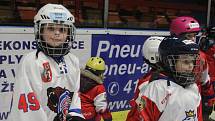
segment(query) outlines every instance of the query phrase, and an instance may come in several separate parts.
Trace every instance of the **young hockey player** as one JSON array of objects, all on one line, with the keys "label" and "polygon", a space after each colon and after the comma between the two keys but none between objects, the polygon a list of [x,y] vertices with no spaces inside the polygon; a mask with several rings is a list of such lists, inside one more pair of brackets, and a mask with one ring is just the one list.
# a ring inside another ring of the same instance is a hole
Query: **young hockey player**
[{"label": "young hockey player", "polygon": [[[180,38],[190,39],[196,42],[196,36],[199,32],[201,29],[199,24],[197,20],[191,17],[185,16],[181,16],[183,17],[178,17],[171,21],[170,30],[171,36],[174,36]],[[201,72],[197,81],[197,83],[200,89],[200,91],[203,97],[211,97],[206,99],[208,100],[204,100],[203,101],[203,108],[207,108],[213,106],[211,105],[207,105],[206,107],[204,106],[206,101],[207,104],[211,104],[214,103],[214,97],[215,93],[211,81],[209,73],[209,66],[212,66],[207,64],[209,64],[205,51],[204,53],[200,47],[200,53],[199,51],[200,57],[200,63],[202,63],[202,67]],[[206,113],[205,111],[202,113]],[[204,116],[205,118],[205,115]]]},{"label": "young hockey player", "polygon": [[84,118],[81,112],[81,105],[80,98],[78,93],[80,85],[80,75],[79,62],[78,58],[71,53],[70,50],[72,43],[75,37],[75,28],[74,24],[75,20],[73,15],[63,6],[58,4],[47,4],[40,9],[34,18],[35,40],[36,38],[38,49],[26,55],[23,59],[21,64],[17,71],[14,94],[13,95],[13,105],[11,115],[13,121],[83,121]]},{"label": "young hockey player", "polygon": [[151,68],[151,70],[141,78],[139,79],[137,89],[136,88],[135,93],[133,98],[130,102],[131,108],[129,112],[128,113],[126,121],[141,121],[140,113],[139,112],[137,103],[135,102],[138,96],[141,89],[142,88],[143,88],[151,81],[149,80],[153,80],[153,78],[156,78],[156,74],[157,75],[160,68],[159,69],[159,64],[157,63],[159,58],[158,52],[158,48],[160,43],[164,38],[165,37],[152,36],[145,40],[144,44],[143,45],[142,52],[144,60]]},{"label": "young hockey player", "polygon": [[[199,24],[198,21],[191,17],[185,16],[181,16],[183,17],[178,17],[172,20],[170,27],[170,33],[172,37],[175,37],[185,39],[189,39],[195,41],[195,38],[197,34],[198,34],[201,29]],[[205,54],[201,51],[200,50],[201,63],[203,63],[203,66],[201,78],[197,82],[203,85],[205,84],[209,81],[208,68],[208,67]]]},{"label": "young hockey player", "polygon": [[196,76],[200,73],[197,71],[200,67],[200,63],[197,63],[199,58],[199,49],[198,45],[191,40],[174,38],[166,38],[160,43],[159,50],[159,56],[161,65],[163,70],[157,79],[153,80],[146,86],[140,90],[139,96],[136,101],[139,107],[140,112],[141,116],[144,121],[192,121],[202,121],[202,114],[200,106],[201,97],[196,82],[195,84]]},{"label": "young hockey player", "polygon": [[104,77],[103,73],[105,72],[105,63],[103,59],[99,57],[91,57],[87,62],[85,68],[86,69],[81,69],[81,82],[80,91],[81,103],[82,111],[84,116],[87,121],[101,121],[101,117],[103,117],[103,120],[106,121],[112,121],[112,116],[109,110],[108,109],[108,105],[106,93],[105,88],[103,84]]},{"label": "young hockey player", "polygon": [[201,37],[199,41],[200,49],[205,53],[206,57],[209,67],[209,74],[210,78],[213,83],[215,82],[215,65],[214,67],[215,63],[215,27],[209,27],[207,28],[206,28],[205,32]]},{"label": "young hockey player", "polygon": [[199,24],[197,20],[191,17],[187,16],[180,16],[182,17],[178,17],[174,19],[173,19],[170,25],[170,33],[172,37],[183,38],[185,38],[190,39],[194,41],[195,40],[195,36],[198,34],[201,29]]},{"label": "young hockey player", "polygon": [[[211,82],[213,86],[213,90],[214,90],[215,80],[215,27],[208,27],[200,38],[199,42],[200,48],[204,53],[205,53],[206,57],[209,67],[209,74]],[[207,100],[207,101],[203,107],[203,116],[205,120],[209,120],[209,115],[212,111],[213,105],[214,107],[215,98],[215,94],[214,96],[212,92],[211,95],[208,95],[203,98],[203,100]],[[215,116],[213,113],[213,120],[215,120],[214,116]]]}]

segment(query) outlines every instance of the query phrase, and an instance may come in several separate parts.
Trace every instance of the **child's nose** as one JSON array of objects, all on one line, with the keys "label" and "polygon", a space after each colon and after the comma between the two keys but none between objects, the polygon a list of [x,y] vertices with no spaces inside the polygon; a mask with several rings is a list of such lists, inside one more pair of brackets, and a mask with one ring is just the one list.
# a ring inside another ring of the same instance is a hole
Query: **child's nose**
[{"label": "child's nose", "polygon": [[188,72],[192,72],[194,66],[193,63],[190,63],[187,69]]},{"label": "child's nose", "polygon": [[60,33],[60,31],[59,30],[55,30],[55,35],[59,35]]}]

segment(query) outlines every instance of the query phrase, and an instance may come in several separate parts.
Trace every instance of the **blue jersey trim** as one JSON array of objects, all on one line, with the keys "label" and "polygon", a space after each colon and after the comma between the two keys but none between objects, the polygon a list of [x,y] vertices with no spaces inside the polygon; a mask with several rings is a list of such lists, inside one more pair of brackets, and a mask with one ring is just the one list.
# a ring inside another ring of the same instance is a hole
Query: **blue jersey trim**
[{"label": "blue jersey trim", "polygon": [[80,114],[81,114],[81,109],[69,109],[69,112],[74,112]]}]

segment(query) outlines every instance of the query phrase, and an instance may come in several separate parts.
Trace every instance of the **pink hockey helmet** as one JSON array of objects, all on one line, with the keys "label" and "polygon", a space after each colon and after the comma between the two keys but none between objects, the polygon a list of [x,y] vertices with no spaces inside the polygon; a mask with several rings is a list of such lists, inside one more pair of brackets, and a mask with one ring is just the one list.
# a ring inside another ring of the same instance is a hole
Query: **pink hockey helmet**
[{"label": "pink hockey helmet", "polygon": [[178,36],[184,33],[197,32],[199,32],[201,29],[199,24],[197,20],[191,17],[185,16],[181,16],[183,17],[178,17],[172,20],[170,27],[170,34],[177,37]]}]

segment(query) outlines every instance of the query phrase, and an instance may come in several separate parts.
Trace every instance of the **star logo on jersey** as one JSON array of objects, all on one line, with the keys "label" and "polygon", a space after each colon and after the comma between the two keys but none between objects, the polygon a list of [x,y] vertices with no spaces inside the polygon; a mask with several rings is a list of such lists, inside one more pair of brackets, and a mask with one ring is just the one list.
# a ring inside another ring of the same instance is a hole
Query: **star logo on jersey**
[{"label": "star logo on jersey", "polygon": [[52,73],[50,65],[48,62],[44,62],[46,63],[43,63],[43,66],[44,70],[41,76],[42,80],[42,81],[46,83],[47,82],[51,82],[52,80]]}]

